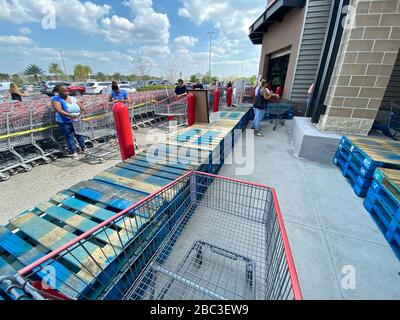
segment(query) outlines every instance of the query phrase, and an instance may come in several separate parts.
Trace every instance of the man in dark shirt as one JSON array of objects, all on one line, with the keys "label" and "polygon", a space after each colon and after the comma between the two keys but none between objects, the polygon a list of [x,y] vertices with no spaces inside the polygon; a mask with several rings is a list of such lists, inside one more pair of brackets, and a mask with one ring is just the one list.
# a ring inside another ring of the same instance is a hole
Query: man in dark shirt
[{"label": "man in dark shirt", "polygon": [[201,84],[199,79],[196,79],[196,83],[194,84],[192,88],[195,89],[204,89],[204,87],[202,83]]},{"label": "man in dark shirt", "polygon": [[187,89],[185,84],[184,86],[184,83],[182,79],[179,79],[178,82],[178,84],[175,89],[175,93],[178,98],[183,96],[187,95]]}]

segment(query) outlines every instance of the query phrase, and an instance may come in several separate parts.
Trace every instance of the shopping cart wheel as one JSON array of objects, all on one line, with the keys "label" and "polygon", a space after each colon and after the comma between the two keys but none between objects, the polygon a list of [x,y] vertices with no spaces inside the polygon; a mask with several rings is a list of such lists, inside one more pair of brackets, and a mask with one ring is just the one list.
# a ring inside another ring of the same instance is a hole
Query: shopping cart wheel
[{"label": "shopping cart wheel", "polygon": [[47,157],[46,157],[43,159],[45,164],[50,164],[52,161],[52,159]]},{"label": "shopping cart wheel", "polygon": [[32,161],[31,164],[33,167],[36,167],[40,164],[38,162],[34,161]]},{"label": "shopping cart wheel", "polygon": [[0,178],[1,181],[6,181],[10,179],[10,173],[8,172],[2,172]]},{"label": "shopping cart wheel", "polygon": [[15,169],[10,169],[9,172],[11,175],[15,175],[18,174],[19,171]]},{"label": "shopping cart wheel", "polygon": [[33,168],[31,164],[25,164],[23,168],[24,171],[26,172],[30,172],[32,169]]},{"label": "shopping cart wheel", "polygon": [[58,156],[54,154],[51,154],[49,157],[54,161],[58,158]]},{"label": "shopping cart wheel", "polygon": [[101,158],[99,159],[98,160],[99,165],[100,164],[105,162],[105,160]]}]

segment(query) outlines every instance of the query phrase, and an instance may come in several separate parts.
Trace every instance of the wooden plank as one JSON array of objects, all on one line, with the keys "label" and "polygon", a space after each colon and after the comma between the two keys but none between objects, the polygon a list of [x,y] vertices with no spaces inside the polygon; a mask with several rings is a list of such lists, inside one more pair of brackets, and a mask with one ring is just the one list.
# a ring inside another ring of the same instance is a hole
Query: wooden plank
[{"label": "wooden plank", "polygon": [[116,165],[117,167],[136,172],[146,175],[164,178],[172,181],[179,177],[181,175],[165,172],[156,168],[146,168],[142,166],[138,166],[134,164],[126,163],[120,163]]},{"label": "wooden plank", "polygon": [[[89,204],[81,200],[60,193],[50,198],[54,201],[61,204],[66,207],[79,212],[90,217],[94,217],[103,222],[115,216],[117,213]],[[127,232],[134,233],[138,230],[148,221],[146,217],[142,217],[138,216],[137,218],[129,218],[129,223],[126,227],[124,221],[116,221],[116,225],[122,229],[126,230]]]},{"label": "wooden plank", "polygon": [[175,174],[179,176],[185,174],[188,170],[176,168],[172,167],[168,165],[159,164],[139,159],[128,159],[123,162],[130,164],[131,164],[145,168],[149,167],[153,169],[156,169],[161,171],[170,173]]},{"label": "wooden plank", "polygon": [[[27,266],[48,254],[48,250],[44,250],[39,247],[34,247],[26,242],[6,228],[0,225],[0,247],[11,255],[25,266]],[[87,283],[81,279],[70,270],[58,262],[53,260],[51,260],[45,264],[54,267],[56,274],[56,289],[65,294],[71,297],[73,297],[87,286]],[[34,271],[42,278],[48,275],[46,272],[38,271]]]},{"label": "wooden plank", "polygon": [[143,152],[143,153],[138,154],[133,158],[128,160],[136,160],[144,162],[147,162],[152,164],[161,165],[171,168],[176,168],[182,170],[190,170],[188,171],[196,170],[197,166],[189,164],[183,164],[178,162],[176,156],[172,155],[170,156],[173,158],[167,157],[166,157],[165,161],[159,161],[160,159],[153,155],[150,154],[152,153]]},{"label": "wooden plank", "polygon": [[[26,212],[10,220],[10,224],[18,228],[32,239],[50,250],[54,250],[76,238],[76,236],[61,228],[37,216],[31,212]],[[101,248],[89,242],[85,243],[71,250],[72,255],[68,253],[63,257],[67,260],[83,271],[81,276],[86,280],[89,280],[93,277],[85,271],[87,270],[97,275],[101,270],[98,265],[105,267],[111,259],[115,257],[115,252],[111,246],[106,246]]]},{"label": "wooden plank", "polygon": [[[49,202],[43,202],[35,207],[42,212],[43,212],[55,219],[61,221],[67,225],[83,233],[95,228],[98,224],[95,222],[86,218],[82,215],[76,214],[61,207],[55,205]],[[117,253],[122,247],[122,244],[120,243],[117,231],[107,228],[106,227],[104,232],[98,233],[95,235],[96,239],[103,241],[106,243],[110,243],[120,249],[116,249]]]},{"label": "wooden plank", "polygon": [[102,203],[110,207],[121,211],[131,206],[149,194],[124,188],[94,180],[85,180],[71,187],[70,190],[79,195],[87,198],[93,201]]},{"label": "wooden plank", "polygon": [[398,165],[400,166],[400,142],[389,139],[378,137],[368,137],[348,136],[344,136],[349,140],[355,145],[363,152],[374,161],[384,163]]},{"label": "wooden plank", "polygon": [[6,260],[4,260],[0,255],[0,274],[3,276],[9,275],[13,275],[17,272],[16,271],[10,264],[8,264]]},{"label": "wooden plank", "polygon": [[131,189],[149,193],[155,192],[164,186],[168,184],[171,180],[163,179],[165,178],[153,177],[139,174],[131,171],[113,167],[94,177],[97,180],[108,182],[116,185],[120,185]]}]

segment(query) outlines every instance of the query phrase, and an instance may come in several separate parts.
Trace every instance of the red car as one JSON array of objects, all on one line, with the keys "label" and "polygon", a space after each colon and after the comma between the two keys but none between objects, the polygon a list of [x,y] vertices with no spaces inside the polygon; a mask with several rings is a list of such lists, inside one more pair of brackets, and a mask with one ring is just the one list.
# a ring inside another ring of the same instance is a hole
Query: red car
[{"label": "red car", "polygon": [[73,84],[69,86],[68,87],[69,95],[73,95],[72,96],[84,94],[86,90],[85,84],[83,83],[76,83],[78,84]]}]

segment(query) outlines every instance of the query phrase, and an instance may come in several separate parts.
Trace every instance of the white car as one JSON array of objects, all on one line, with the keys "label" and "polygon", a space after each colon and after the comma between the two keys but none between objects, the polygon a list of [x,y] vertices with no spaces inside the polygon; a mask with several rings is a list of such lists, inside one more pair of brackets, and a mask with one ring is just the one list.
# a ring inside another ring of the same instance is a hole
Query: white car
[{"label": "white car", "polygon": [[137,91],[134,87],[128,84],[118,84],[119,88],[122,89],[123,89],[129,93],[132,93]]},{"label": "white car", "polygon": [[90,82],[86,84],[86,89],[85,93],[88,94],[101,94],[106,92],[108,88],[109,87],[111,86],[111,82]]}]

